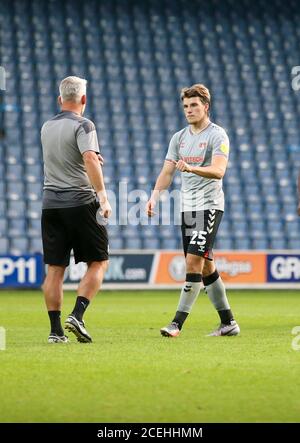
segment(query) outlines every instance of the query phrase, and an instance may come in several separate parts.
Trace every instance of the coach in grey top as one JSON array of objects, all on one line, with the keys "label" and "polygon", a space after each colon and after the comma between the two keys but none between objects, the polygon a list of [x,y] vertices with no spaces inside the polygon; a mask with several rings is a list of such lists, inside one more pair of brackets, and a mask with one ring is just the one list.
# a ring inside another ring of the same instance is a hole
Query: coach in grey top
[{"label": "coach in grey top", "polygon": [[161,191],[166,190],[171,184],[175,170],[180,171],[182,179],[181,200],[182,224],[181,228],[184,253],[186,260],[186,281],[182,289],[177,310],[172,322],[159,330],[163,336],[174,337],[178,335],[199,294],[202,280],[209,298],[218,312],[221,322],[219,327],[209,335],[215,336],[232,335],[239,335],[240,329],[234,318],[228,302],[224,285],[216,269],[213,257],[213,245],[224,209],[224,195],[222,187],[222,179],[226,170],[229,152],[229,141],[226,133],[223,128],[211,122],[209,118],[210,98],[209,90],[203,84],[196,84],[189,88],[184,88],[181,93],[181,98],[185,115],[189,125],[175,134],[171,139],[163,168],[156,182],[155,188],[147,205],[146,211],[150,217],[155,214],[154,210]]},{"label": "coach in grey top", "polygon": [[87,270],[78,287],[78,294],[74,308],[65,323],[65,328],[75,334],[79,342],[91,342],[92,340],[84,325],[83,315],[90,302],[100,288],[108,263],[108,238],[105,226],[97,223],[97,215],[99,211],[103,218],[108,218],[112,211],[107,198],[101,166],[104,161],[101,157],[94,123],[83,117],[86,104],[86,80],[76,77],[67,77],[60,83],[60,95],[58,99],[61,109],[60,113],[44,123],[41,131],[44,165],[44,185],[42,219],[42,233],[44,260],[48,266],[48,270],[43,287],[51,328],[48,343],[66,343],[69,339],[64,335],[60,318],[63,296],[62,288],[65,268],[69,263],[71,250],[73,250],[76,264],[81,261],[87,263]]},{"label": "coach in grey top", "polygon": [[89,203],[95,199],[95,191],[87,174],[84,163],[83,154],[88,151],[92,151],[100,155],[96,129],[93,122],[71,111],[64,110],[44,124],[41,130],[41,138],[43,150],[44,166],[44,189],[43,208],[52,208],[77,206],[81,203],[84,204]]}]

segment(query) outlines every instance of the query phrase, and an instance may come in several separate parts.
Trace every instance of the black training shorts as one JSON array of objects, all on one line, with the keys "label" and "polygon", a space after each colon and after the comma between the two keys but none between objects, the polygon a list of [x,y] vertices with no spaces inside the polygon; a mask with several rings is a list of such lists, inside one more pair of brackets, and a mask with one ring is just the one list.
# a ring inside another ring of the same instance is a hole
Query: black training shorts
[{"label": "black training shorts", "polygon": [[108,236],[105,226],[97,224],[96,215],[100,205],[95,200],[91,203],[80,206],[68,208],[43,209],[42,214],[42,234],[44,257],[44,263],[52,265],[63,265],[68,266],[70,258],[70,253],[73,248],[76,263],[108,260]]},{"label": "black training shorts", "polygon": [[182,212],[182,223],[181,227],[182,233],[183,247],[185,256],[189,253],[194,255],[201,256],[212,261],[213,257],[213,251],[212,251],[214,242],[223,213],[223,211],[217,210],[204,210],[198,211]]}]

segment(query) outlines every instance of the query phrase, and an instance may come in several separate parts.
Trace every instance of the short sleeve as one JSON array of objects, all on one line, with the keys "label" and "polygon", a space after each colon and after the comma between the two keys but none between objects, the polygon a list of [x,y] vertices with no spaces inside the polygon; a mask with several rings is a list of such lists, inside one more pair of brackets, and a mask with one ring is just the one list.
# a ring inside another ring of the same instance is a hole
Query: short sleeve
[{"label": "short sleeve", "polygon": [[176,161],[176,162],[180,159],[179,152],[178,133],[174,134],[170,141],[168,151],[166,156],[165,159],[166,160]]},{"label": "short sleeve", "polygon": [[212,142],[212,155],[221,155],[227,158],[228,158],[230,149],[230,145],[228,136],[224,130],[220,131],[218,130],[213,137]]},{"label": "short sleeve", "polygon": [[82,122],[81,121],[80,125],[76,131],[76,138],[78,147],[81,154],[85,152],[90,150],[99,153],[99,147],[97,135],[96,130],[94,123],[89,120],[86,120]]}]

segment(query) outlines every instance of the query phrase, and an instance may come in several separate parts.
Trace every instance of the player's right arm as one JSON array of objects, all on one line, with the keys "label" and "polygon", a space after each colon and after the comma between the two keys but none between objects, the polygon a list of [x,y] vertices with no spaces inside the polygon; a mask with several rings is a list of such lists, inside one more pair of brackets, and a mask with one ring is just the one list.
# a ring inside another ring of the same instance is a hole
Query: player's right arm
[{"label": "player's right arm", "polygon": [[172,182],[175,170],[176,170],[176,162],[172,160],[165,160],[163,167],[156,181],[155,187],[148,202],[146,206],[146,211],[149,217],[155,215],[154,209],[159,198],[161,192],[165,190],[169,187]]},{"label": "player's right arm", "polygon": [[174,173],[176,169],[176,164],[180,157],[179,154],[179,138],[181,130],[173,135],[170,141],[167,154],[165,160],[163,167],[156,181],[155,187],[149,200],[146,206],[146,211],[149,217],[155,215],[154,209],[159,198],[161,192],[167,189],[170,185],[173,179]]},{"label": "player's right arm", "polygon": [[112,210],[110,204],[108,200],[104,182],[103,174],[101,165],[99,163],[99,159],[97,153],[93,151],[85,151],[83,154],[83,158],[86,171],[90,181],[98,196],[101,208],[102,214],[105,218],[109,218],[111,214]]}]

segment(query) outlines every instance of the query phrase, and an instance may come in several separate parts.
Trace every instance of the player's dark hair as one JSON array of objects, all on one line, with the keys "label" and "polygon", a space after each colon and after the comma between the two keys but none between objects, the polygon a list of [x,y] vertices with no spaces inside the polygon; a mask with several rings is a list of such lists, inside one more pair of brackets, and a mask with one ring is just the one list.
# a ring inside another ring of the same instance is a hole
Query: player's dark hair
[{"label": "player's dark hair", "polygon": [[208,104],[210,109],[211,102],[211,98],[209,90],[202,84],[195,84],[190,87],[183,88],[180,95],[182,102],[184,98],[186,98],[199,97],[202,103],[204,104]]}]

